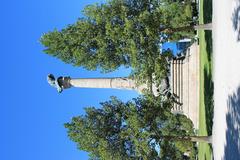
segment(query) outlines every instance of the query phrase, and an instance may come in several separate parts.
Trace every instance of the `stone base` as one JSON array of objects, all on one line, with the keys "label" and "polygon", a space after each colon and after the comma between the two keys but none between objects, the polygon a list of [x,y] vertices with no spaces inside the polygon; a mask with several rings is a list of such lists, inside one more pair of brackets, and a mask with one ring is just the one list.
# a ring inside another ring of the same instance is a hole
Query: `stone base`
[{"label": "stone base", "polygon": [[186,54],[186,56],[184,60],[173,60],[171,66],[171,88],[172,92],[178,96],[179,98],[178,102],[183,104],[182,105],[176,104],[174,104],[173,113],[178,113],[186,115],[186,116],[192,120],[195,129],[198,129],[199,105],[199,97],[200,87],[199,76],[200,78],[199,71],[200,62],[199,59],[199,46],[195,42],[188,50]]}]

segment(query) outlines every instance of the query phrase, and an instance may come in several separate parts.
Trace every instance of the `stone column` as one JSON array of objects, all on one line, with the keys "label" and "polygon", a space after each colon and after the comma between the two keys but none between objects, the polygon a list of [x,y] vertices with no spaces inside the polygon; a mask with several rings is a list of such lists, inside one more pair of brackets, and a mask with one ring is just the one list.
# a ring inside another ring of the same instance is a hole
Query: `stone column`
[{"label": "stone column", "polygon": [[145,85],[137,86],[134,80],[132,79],[122,77],[114,78],[78,78],[62,77],[58,77],[56,80],[55,77],[51,74],[49,74],[48,77],[48,83],[52,86],[56,88],[57,88],[58,92],[60,93],[65,89],[73,87],[86,88],[103,88],[122,89],[135,90],[140,93],[145,89],[147,89],[147,85]]},{"label": "stone column", "polygon": [[174,60],[171,61],[171,67],[170,65],[171,70],[170,75],[171,73],[171,83],[170,81],[171,92],[173,95],[174,91],[174,77],[175,79],[174,74]]},{"label": "stone column", "polygon": [[123,89],[133,89],[131,90],[137,89],[136,85],[134,81],[134,80],[126,78],[79,78],[77,79],[71,79],[70,82],[71,86],[75,87],[86,88],[106,88]]},{"label": "stone column", "polygon": [[[183,60],[181,60],[181,69],[180,67],[181,71],[181,90],[180,95],[181,93],[180,103],[184,104],[183,103]],[[181,104],[180,110],[183,111],[183,107]]]},{"label": "stone column", "polygon": [[[178,88],[177,83],[177,77],[178,79],[177,72],[177,60],[174,60],[174,78],[175,76],[174,81],[174,86],[175,90],[174,88],[174,94],[177,95],[177,86]],[[174,103],[174,110],[177,110],[177,105],[178,104]]]},{"label": "stone column", "polygon": [[[179,103],[179,99],[180,97],[179,98],[180,94],[180,75],[179,71],[180,67],[180,63],[179,62],[181,61],[177,60],[176,59],[177,67],[176,72],[177,76],[175,77],[177,78],[176,85],[176,94],[178,97],[178,101]],[[179,104],[176,103],[176,110],[179,111]]]}]

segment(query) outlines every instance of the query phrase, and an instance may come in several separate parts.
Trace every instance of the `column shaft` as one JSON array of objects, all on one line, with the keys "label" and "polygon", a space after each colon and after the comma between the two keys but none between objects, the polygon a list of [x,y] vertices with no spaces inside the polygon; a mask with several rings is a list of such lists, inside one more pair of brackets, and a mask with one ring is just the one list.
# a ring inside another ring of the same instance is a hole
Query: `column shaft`
[{"label": "column shaft", "polygon": [[[183,104],[183,64],[183,60],[181,60],[181,90],[180,94],[181,92],[181,97],[180,102]],[[184,105],[182,105],[181,104],[180,110],[183,111],[183,106]]]},{"label": "column shaft", "polygon": [[136,88],[136,84],[135,84],[134,80],[133,80],[126,78],[81,78],[77,79],[71,79],[70,82],[73,87],[88,88],[107,88],[124,89],[134,89]]},{"label": "column shaft", "polygon": [[[174,78],[175,76],[174,81],[174,94],[177,95],[177,60],[174,60]],[[177,105],[178,104],[174,103],[174,110],[177,110]]]}]

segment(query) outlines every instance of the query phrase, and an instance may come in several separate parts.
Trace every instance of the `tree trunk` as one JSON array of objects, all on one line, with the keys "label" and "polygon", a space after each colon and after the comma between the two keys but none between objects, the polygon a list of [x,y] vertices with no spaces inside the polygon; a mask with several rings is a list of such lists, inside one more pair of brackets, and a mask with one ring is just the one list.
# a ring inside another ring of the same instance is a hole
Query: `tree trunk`
[{"label": "tree trunk", "polygon": [[201,24],[194,26],[194,29],[197,30],[212,30],[212,23],[208,23],[206,24]]},{"label": "tree trunk", "polygon": [[184,31],[197,30],[212,30],[212,23],[208,23],[206,24],[201,24],[193,26],[186,26],[175,28],[169,28],[161,29],[160,31],[166,32],[167,33],[171,33]]},{"label": "tree trunk", "polygon": [[186,141],[199,142],[212,143],[212,136],[159,136],[159,138],[167,140],[180,141]]},{"label": "tree trunk", "polygon": [[212,136],[191,136],[190,139],[191,137],[191,141],[196,142],[201,142],[212,143]]}]

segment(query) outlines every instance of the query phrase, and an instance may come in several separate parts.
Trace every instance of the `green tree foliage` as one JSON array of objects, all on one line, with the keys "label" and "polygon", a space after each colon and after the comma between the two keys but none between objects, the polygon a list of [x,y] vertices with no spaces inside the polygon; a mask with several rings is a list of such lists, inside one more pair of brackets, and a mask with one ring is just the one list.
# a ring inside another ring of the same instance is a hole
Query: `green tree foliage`
[{"label": "green tree foliage", "polygon": [[102,4],[89,5],[84,10],[84,18],[78,19],[76,23],[72,24],[61,30],[56,29],[43,35],[40,40],[45,47],[44,51],[48,54],[58,58],[67,63],[69,63],[75,66],[82,66],[89,70],[94,70],[99,69],[104,72],[110,72],[122,65],[126,67],[131,66],[135,71],[134,73],[144,72],[142,77],[150,76],[154,72],[156,60],[160,54],[159,44],[165,42],[169,39],[177,39],[185,37],[192,33],[193,27],[193,22],[188,3],[183,3],[183,1],[155,0],[112,0]]},{"label": "green tree foliage", "polygon": [[[183,153],[188,150],[192,151],[193,145],[186,137],[193,135],[193,127],[191,121],[183,115],[175,115],[171,113],[172,104],[168,101],[163,102],[159,97],[154,97],[148,94],[147,96],[134,99],[135,100],[124,103],[114,97],[109,101],[102,103],[102,109],[91,107],[86,108],[86,115],[82,116],[74,117],[70,123],[66,123],[65,126],[68,130],[68,135],[70,139],[77,143],[79,149],[89,152],[92,159],[111,160],[132,159],[157,160],[163,157],[173,157],[174,155],[180,159],[183,157]],[[170,151],[172,153],[168,155]]]}]

